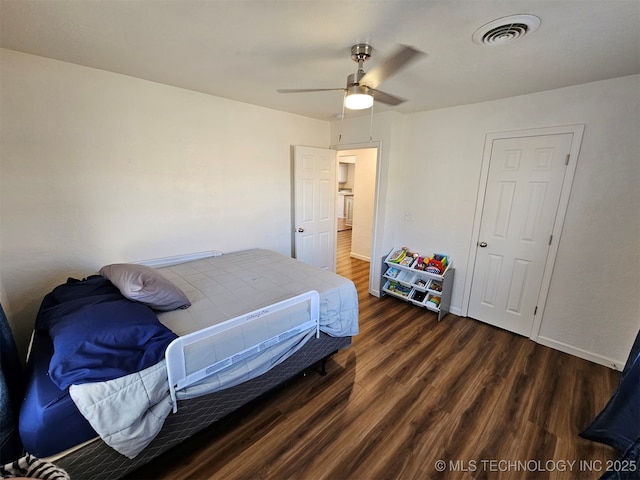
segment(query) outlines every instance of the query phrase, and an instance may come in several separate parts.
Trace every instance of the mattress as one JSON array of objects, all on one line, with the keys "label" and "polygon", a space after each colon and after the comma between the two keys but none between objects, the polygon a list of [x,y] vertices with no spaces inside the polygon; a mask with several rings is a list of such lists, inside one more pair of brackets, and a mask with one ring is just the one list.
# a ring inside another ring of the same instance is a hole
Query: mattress
[{"label": "mattress", "polygon": [[[357,293],[352,282],[347,279],[268,250],[256,249],[231,253],[161,268],[161,272],[185,292],[193,305],[188,309],[161,313],[157,316],[163,324],[180,336],[314,289],[320,293],[320,331],[335,337],[349,337],[358,333],[358,312]],[[29,377],[29,383],[21,414],[20,429],[26,450],[39,457],[48,457],[94,437],[96,433],[80,413],[66,391],[62,391],[55,386],[46,374],[52,351],[51,338],[36,335],[37,349],[35,343],[28,367],[35,373]],[[59,434],[63,424],[65,434],[62,439]]]},{"label": "mattress", "polygon": [[351,280],[269,250],[251,249],[189,262],[159,269],[164,275],[185,292],[192,304],[188,309],[161,313],[157,316],[163,324],[179,335],[184,335],[257,309],[312,290],[318,291],[320,295],[320,330],[332,336],[352,336],[358,333],[358,306],[357,293]]}]

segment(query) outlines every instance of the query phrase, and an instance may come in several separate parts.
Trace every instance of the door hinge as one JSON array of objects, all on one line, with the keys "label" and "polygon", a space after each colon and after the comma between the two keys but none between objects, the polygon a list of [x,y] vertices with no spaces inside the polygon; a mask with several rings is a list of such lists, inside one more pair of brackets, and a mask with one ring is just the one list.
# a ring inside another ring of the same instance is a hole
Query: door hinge
[{"label": "door hinge", "polygon": [[568,165],[569,163],[570,158],[570,154],[567,154],[566,157],[565,161],[565,165]]},{"label": "door hinge", "polygon": [[549,247],[552,243],[553,235],[551,233],[549,241]]},{"label": "door hinge", "polygon": [[538,307],[536,306],[534,310],[534,317],[537,313],[537,311]]}]

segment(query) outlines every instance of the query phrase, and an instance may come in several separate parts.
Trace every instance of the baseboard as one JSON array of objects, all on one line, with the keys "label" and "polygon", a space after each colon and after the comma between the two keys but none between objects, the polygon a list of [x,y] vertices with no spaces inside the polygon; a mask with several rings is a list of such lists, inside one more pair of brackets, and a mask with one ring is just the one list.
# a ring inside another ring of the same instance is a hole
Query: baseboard
[{"label": "baseboard", "polygon": [[593,353],[570,345],[565,343],[542,336],[538,336],[537,343],[575,356],[613,369],[620,371],[624,368],[625,361],[616,360]]},{"label": "baseboard", "polygon": [[350,257],[356,259],[368,262],[370,262],[370,257],[365,256],[350,252]]}]

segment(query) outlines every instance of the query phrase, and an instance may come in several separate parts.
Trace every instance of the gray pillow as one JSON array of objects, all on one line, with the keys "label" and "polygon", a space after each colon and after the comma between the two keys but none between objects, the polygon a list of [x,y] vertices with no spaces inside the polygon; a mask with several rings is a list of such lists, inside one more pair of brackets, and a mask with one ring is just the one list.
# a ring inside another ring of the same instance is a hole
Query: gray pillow
[{"label": "gray pillow", "polygon": [[147,266],[135,264],[111,264],[101,268],[99,273],[113,283],[126,298],[148,305],[155,310],[164,311],[169,311],[181,308],[188,308],[191,304],[184,292],[155,269]]}]

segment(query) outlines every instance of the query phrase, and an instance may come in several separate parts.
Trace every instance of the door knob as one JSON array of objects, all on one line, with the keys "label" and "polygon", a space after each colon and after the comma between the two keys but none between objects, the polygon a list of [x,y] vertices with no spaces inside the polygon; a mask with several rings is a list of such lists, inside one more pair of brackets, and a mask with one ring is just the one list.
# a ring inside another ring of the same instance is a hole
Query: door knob
[{"label": "door knob", "polygon": [[304,228],[301,227],[296,230],[300,233],[304,232]]},{"label": "door knob", "polygon": [[487,243],[483,241],[481,243],[480,241],[478,245],[482,248],[483,248],[487,247]]}]

